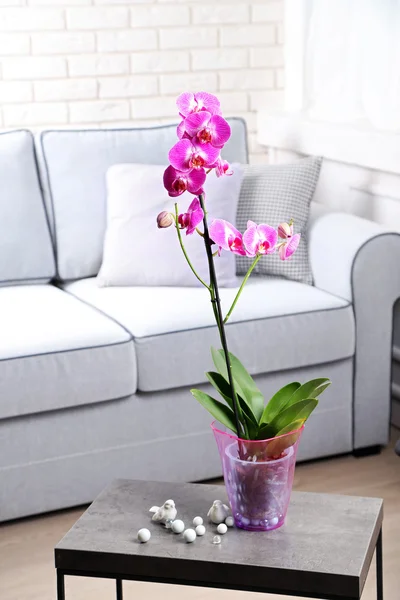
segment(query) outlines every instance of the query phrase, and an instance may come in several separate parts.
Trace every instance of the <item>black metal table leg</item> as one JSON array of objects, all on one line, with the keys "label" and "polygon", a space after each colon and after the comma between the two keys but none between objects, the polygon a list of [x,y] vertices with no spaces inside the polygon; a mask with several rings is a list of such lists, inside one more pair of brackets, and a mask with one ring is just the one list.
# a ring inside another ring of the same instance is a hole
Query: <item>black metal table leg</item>
[{"label": "black metal table leg", "polygon": [[383,569],[382,546],[382,529],[381,529],[378,537],[376,549],[376,566],[377,588],[377,600],[383,600]]},{"label": "black metal table leg", "polygon": [[65,590],[64,577],[64,573],[58,569],[57,570],[57,600],[65,600]]},{"label": "black metal table leg", "polygon": [[116,599],[119,600],[123,600],[123,594],[122,581],[121,579],[117,579],[116,582]]}]

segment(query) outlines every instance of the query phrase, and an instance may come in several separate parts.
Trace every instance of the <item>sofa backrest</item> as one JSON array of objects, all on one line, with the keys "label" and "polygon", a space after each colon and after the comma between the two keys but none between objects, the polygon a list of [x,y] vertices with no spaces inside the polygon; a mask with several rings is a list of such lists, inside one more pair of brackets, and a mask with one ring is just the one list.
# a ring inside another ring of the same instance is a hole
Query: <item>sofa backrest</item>
[{"label": "sofa backrest", "polygon": [[47,283],[55,274],[55,266],[53,249],[37,171],[32,133],[24,130],[0,132],[0,239],[1,243],[0,260],[0,286],[28,283]]},{"label": "sofa backrest", "polygon": [[[168,151],[177,140],[175,124],[160,127],[131,129],[114,129],[45,131],[38,135],[36,142],[43,188],[50,218],[52,231],[56,244],[57,278],[64,281],[89,277],[97,275],[102,261],[103,243],[106,221],[106,194],[105,173],[111,165],[122,163],[168,164]],[[242,119],[229,119],[232,130],[231,138],[224,148],[224,157],[231,162],[248,163],[246,124]],[[142,190],[145,201],[146,190]],[[166,194],[166,207],[169,200]]]}]

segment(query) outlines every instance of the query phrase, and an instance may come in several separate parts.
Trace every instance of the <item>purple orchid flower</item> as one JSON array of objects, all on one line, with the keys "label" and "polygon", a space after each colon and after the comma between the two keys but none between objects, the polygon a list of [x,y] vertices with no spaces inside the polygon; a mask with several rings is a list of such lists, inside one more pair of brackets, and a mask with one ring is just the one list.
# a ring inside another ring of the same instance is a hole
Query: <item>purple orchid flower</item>
[{"label": "purple orchid flower", "polygon": [[204,213],[201,207],[199,199],[196,196],[190,204],[186,213],[179,214],[178,218],[178,222],[181,228],[186,230],[186,235],[190,235],[194,232],[196,228],[202,221],[204,217]]},{"label": "purple orchid flower", "polygon": [[218,247],[219,256],[222,249],[244,257],[246,253],[243,243],[242,234],[230,223],[222,219],[216,219],[209,225],[209,233],[212,240]]},{"label": "purple orchid flower", "polygon": [[205,144],[209,143],[216,148],[222,148],[231,136],[231,129],[228,123],[222,116],[217,115],[213,115],[209,112],[204,110],[203,111],[192,113],[184,120],[184,128],[186,132],[193,141],[195,143]]},{"label": "purple orchid flower", "polygon": [[188,172],[182,172],[176,169],[172,166],[170,166],[165,170],[163,179],[165,188],[166,188],[170,197],[176,197],[187,191],[196,195],[202,193],[202,187],[206,179],[206,173],[204,169],[193,169]]},{"label": "purple orchid flower", "polygon": [[182,120],[177,127],[177,135],[179,139],[180,140],[184,138],[188,138],[189,140],[189,136],[187,133],[185,129],[185,120]]},{"label": "purple orchid flower", "polygon": [[218,159],[215,164],[215,170],[217,177],[218,177],[225,176],[223,175],[229,176],[233,174],[233,171],[228,161],[218,158]]},{"label": "purple orchid flower", "polygon": [[215,95],[205,92],[199,92],[194,94],[190,92],[184,92],[178,96],[176,103],[178,107],[180,115],[184,118],[193,113],[201,111],[207,111],[213,115],[219,114],[221,113],[219,100]]},{"label": "purple orchid flower", "polygon": [[258,225],[252,221],[248,221],[247,228],[243,236],[243,240],[248,256],[271,254],[275,252],[278,236],[277,231],[272,227],[266,224],[262,224]]},{"label": "purple orchid flower", "polygon": [[210,144],[195,144],[188,139],[180,139],[172,148],[169,153],[169,160],[171,164],[175,169],[184,173],[190,172],[193,169],[199,169],[210,168],[218,160],[220,149],[215,147]]},{"label": "purple orchid flower", "polygon": [[286,260],[290,258],[294,253],[296,251],[300,241],[301,234],[295,234],[289,238],[288,237],[288,241],[280,243],[278,247],[279,257],[280,255],[281,260]]}]

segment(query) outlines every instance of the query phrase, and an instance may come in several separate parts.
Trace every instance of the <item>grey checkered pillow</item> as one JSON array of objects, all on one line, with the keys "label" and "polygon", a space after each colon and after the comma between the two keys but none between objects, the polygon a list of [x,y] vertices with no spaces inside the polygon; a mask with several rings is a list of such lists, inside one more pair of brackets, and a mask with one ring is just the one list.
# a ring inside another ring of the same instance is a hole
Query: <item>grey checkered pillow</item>
[{"label": "grey checkered pillow", "polygon": [[[247,227],[247,221],[252,220],[258,224],[265,223],[276,227],[282,222],[294,219],[294,231],[301,234],[300,244],[295,254],[286,261],[282,261],[277,253],[262,258],[258,263],[253,273],[264,275],[278,276],[312,285],[313,278],[308,256],[307,239],[307,228],[310,203],[312,199],[318,179],[322,161],[321,157],[309,157],[292,164],[246,166],[243,179],[237,213],[236,226],[243,233]],[[244,275],[247,271],[252,262],[251,258],[237,256],[237,275]]]}]

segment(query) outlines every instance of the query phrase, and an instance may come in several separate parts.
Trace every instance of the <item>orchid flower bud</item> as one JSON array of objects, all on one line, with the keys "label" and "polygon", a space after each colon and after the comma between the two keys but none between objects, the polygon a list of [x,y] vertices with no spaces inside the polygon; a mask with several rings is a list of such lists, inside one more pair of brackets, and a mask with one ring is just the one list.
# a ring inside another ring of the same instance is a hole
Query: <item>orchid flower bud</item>
[{"label": "orchid flower bud", "polygon": [[278,227],[278,234],[279,238],[283,239],[287,239],[292,237],[293,235],[293,225],[292,220],[290,223],[282,222]]},{"label": "orchid flower bud", "polygon": [[173,225],[175,221],[174,217],[170,212],[166,211],[162,211],[157,217],[157,224],[158,228],[167,228]]}]

